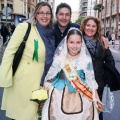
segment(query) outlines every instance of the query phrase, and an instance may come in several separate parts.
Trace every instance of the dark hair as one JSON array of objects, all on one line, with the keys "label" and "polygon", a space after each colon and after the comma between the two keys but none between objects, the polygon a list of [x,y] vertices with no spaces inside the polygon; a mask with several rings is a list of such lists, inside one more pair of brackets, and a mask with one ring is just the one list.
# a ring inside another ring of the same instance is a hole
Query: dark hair
[{"label": "dark hair", "polygon": [[37,13],[42,6],[48,6],[50,10],[51,15],[51,19],[49,25],[51,28],[53,25],[53,15],[51,6],[46,2],[42,2],[44,1],[40,2],[36,5],[33,15],[32,16],[32,17],[35,21],[34,22],[36,23],[36,18],[34,17],[38,14]]},{"label": "dark hair", "polygon": [[61,8],[68,8],[70,11],[70,16],[71,14],[71,7],[66,3],[61,3],[57,6],[56,11],[56,16],[57,14]]},{"label": "dark hair", "polygon": [[72,30],[68,31],[67,36],[67,42],[69,38],[72,34],[73,35],[77,34],[78,35],[82,38],[82,35],[80,31],[76,29],[70,29]]}]

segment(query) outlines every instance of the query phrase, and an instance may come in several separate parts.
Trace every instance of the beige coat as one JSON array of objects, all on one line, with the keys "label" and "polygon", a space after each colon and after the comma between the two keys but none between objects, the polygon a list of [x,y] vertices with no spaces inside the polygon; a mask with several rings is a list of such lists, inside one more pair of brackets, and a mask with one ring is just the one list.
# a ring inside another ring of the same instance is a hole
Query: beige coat
[{"label": "beige coat", "polygon": [[[45,61],[45,47],[43,42],[35,26],[32,25],[31,27],[31,31],[28,39],[26,43],[26,47],[25,47],[23,55],[21,61],[17,70],[14,77],[12,77],[12,63],[14,56],[15,53],[18,48],[18,47],[22,41],[23,38],[26,32],[28,26],[27,23],[20,23],[17,27],[5,51],[4,55],[3,60],[0,67],[0,87],[4,87],[4,91],[2,101],[2,110],[6,110],[6,116],[18,120],[37,120],[37,106],[35,102],[30,101],[31,97],[32,91],[40,88],[40,82],[43,72]],[[38,63],[35,59],[34,61],[32,60],[34,49],[34,39],[38,40],[38,60],[39,58]]]}]

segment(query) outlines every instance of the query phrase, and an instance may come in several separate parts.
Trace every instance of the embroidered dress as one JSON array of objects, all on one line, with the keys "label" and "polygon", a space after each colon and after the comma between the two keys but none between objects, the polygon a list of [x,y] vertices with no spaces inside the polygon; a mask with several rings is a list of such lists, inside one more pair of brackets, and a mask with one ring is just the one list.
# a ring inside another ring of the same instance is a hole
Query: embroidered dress
[{"label": "embroidered dress", "polygon": [[[49,89],[49,97],[48,99],[44,105],[42,112],[42,120],[99,120],[98,113],[98,106],[96,101],[95,92],[98,87],[98,86],[94,78],[94,74],[92,65],[92,61],[90,55],[88,55],[88,53],[83,40],[82,39],[82,44],[80,53],[78,57],[79,58],[73,59],[75,60],[70,60],[67,55],[68,51],[66,43],[66,37],[60,44],[57,49],[55,53],[54,58],[52,65],[49,70],[47,76],[46,75],[44,86]],[[78,89],[82,87],[84,89]],[[73,29],[77,29],[75,28],[70,28]],[[75,87],[77,86],[78,88]]]},{"label": "embroidered dress", "polygon": [[[74,120],[98,120],[97,115],[98,117],[98,114],[94,114],[98,112],[93,110],[96,109],[94,105],[93,105],[94,103],[89,100],[86,96],[80,93],[78,93],[71,83],[67,78],[63,70],[61,70],[60,73],[59,72],[55,78],[54,76],[54,82],[52,82],[52,86],[53,86],[51,90],[49,98],[45,104],[45,107],[43,109],[43,114],[44,114],[42,118],[44,120],[69,120],[67,119]],[[90,77],[87,75],[86,76],[83,69],[78,70],[78,68],[76,68],[77,73],[81,79],[83,83],[86,83],[91,81],[86,81],[86,77]],[[93,83],[94,87],[97,87],[96,83]],[[87,65],[88,69],[89,69],[89,64]],[[44,117],[47,115],[47,116],[45,119]],[[92,84],[92,82],[88,84]],[[73,63],[74,65],[74,60]],[[46,118],[48,117],[49,119]],[[49,111],[48,109],[49,107]]]}]

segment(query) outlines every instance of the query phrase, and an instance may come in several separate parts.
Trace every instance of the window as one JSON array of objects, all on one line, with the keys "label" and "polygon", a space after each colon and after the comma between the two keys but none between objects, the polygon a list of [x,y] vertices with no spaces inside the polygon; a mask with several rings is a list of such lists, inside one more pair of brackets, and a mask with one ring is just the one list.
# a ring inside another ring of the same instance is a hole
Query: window
[{"label": "window", "polygon": [[7,4],[7,6],[11,8],[13,11],[13,4]]},{"label": "window", "polygon": [[120,15],[119,17],[119,22],[120,20]]},{"label": "window", "polygon": [[114,16],[112,19],[112,20],[114,24]]},{"label": "window", "polygon": [[34,10],[32,7],[32,12],[33,14]]},{"label": "window", "polygon": [[113,3],[112,8],[112,12],[116,11],[115,10],[115,5]]},{"label": "window", "polygon": [[[13,4],[7,4],[7,6],[11,8],[13,11]],[[5,8],[4,7],[4,4],[1,4],[1,9]]]},{"label": "window", "polygon": [[109,21],[109,20],[107,19],[106,21],[108,25]]},{"label": "window", "polygon": [[30,14],[30,7],[28,7],[28,11]]},{"label": "window", "polygon": [[5,8],[4,7],[4,4],[1,4],[1,9]]}]

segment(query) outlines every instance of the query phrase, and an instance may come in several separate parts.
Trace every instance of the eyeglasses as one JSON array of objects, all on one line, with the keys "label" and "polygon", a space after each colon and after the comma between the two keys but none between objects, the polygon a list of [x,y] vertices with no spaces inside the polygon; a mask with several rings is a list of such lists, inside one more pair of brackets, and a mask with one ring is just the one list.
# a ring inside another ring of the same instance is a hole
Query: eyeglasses
[{"label": "eyeglasses", "polygon": [[51,14],[50,12],[43,13],[45,12],[38,12],[37,15],[42,16],[42,17],[46,15],[47,17],[52,15]]}]

